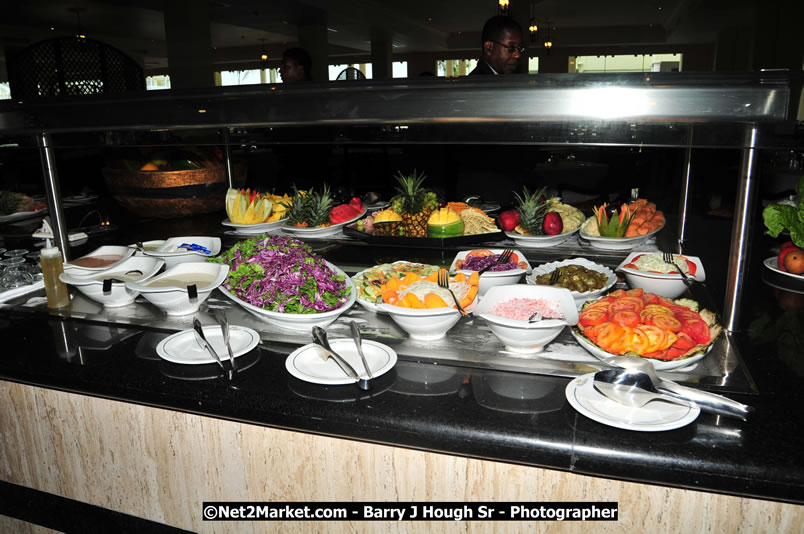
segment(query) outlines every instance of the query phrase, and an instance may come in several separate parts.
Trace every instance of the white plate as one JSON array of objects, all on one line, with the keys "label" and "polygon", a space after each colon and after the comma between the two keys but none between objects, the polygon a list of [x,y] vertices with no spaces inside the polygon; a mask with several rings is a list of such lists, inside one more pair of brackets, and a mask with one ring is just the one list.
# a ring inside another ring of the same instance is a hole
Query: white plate
[{"label": "white plate", "polygon": [[513,232],[505,232],[506,236],[514,240],[519,246],[534,248],[549,247],[558,245],[568,240],[580,230],[576,229],[570,232],[550,236],[544,235],[540,236],[530,235],[524,235]]},{"label": "white plate", "polygon": [[[650,358],[644,358],[653,363],[656,370],[663,371],[668,371],[676,369],[685,368],[699,361],[711,350],[714,343],[711,343],[705,352],[684,359],[672,360],[661,360]],[[605,358],[616,355],[604,351],[576,332],[574,328],[570,330],[573,336],[579,344],[597,358],[605,360]]]},{"label": "white plate", "polygon": [[526,278],[526,283],[533,285],[538,285],[535,281],[538,276],[550,273],[557,268],[575,264],[580,265],[589,269],[605,274],[607,277],[607,281],[603,288],[585,292],[570,291],[577,305],[598,297],[611,288],[617,281],[617,275],[610,269],[600,264],[598,264],[584,258],[575,258],[554,262],[549,262],[533,269],[532,273]]},{"label": "white plate", "polygon": [[[301,380],[317,384],[332,385],[351,384],[355,381],[346,374],[332,358],[323,359],[316,344],[308,344],[292,352],[286,360],[286,368],[291,375]],[[393,368],[397,360],[396,352],[386,345],[369,340],[362,341],[364,354],[374,377],[381,376]],[[340,355],[356,370],[361,377],[368,378],[353,339],[329,339],[331,348]]]},{"label": "white plate", "polygon": [[583,232],[579,234],[582,240],[587,240],[592,247],[607,250],[628,250],[645,243],[652,237],[663,229],[664,225],[653,232],[641,236],[631,237],[605,237],[589,235]]},{"label": "white plate", "polygon": [[594,388],[594,373],[588,373],[570,381],[565,390],[566,397],[570,404],[581,414],[593,420],[605,425],[628,430],[651,432],[671,430],[685,426],[695,421],[700,413],[700,408],[691,402],[685,405],[661,401],[652,401],[641,408],[634,408],[621,404],[606,397]]},{"label": "white plate", "polygon": [[[166,360],[174,363],[195,365],[216,363],[215,359],[197,343],[194,330],[190,329],[178,332],[162,340],[157,346],[156,350],[159,356]],[[249,328],[230,324],[230,344],[235,358],[248,353],[260,343],[260,337],[257,332]],[[218,325],[208,325],[202,327],[205,337],[219,355],[222,361],[228,360],[228,351],[224,343],[222,328]]]},{"label": "white plate", "polygon": [[804,275],[799,275],[791,273],[786,271],[782,271],[778,266],[778,256],[774,256],[764,260],[763,263],[765,267],[774,272],[785,276],[790,277],[796,280],[804,282]]},{"label": "white plate", "polygon": [[42,208],[42,209],[34,211],[16,212],[8,215],[0,216],[0,223],[4,223],[27,219],[45,215],[49,212],[47,208]]},{"label": "white plate", "polygon": [[367,210],[366,210],[365,206],[361,213],[353,218],[344,222],[321,228],[298,227],[286,225],[281,226],[283,232],[299,237],[323,237],[336,234],[341,231],[343,227],[359,219],[365,215]]},{"label": "white plate", "polygon": [[235,228],[238,233],[246,235],[257,235],[278,229],[285,221],[281,219],[277,221],[267,222],[255,224],[239,224],[231,222],[228,218],[221,223],[225,226]]}]

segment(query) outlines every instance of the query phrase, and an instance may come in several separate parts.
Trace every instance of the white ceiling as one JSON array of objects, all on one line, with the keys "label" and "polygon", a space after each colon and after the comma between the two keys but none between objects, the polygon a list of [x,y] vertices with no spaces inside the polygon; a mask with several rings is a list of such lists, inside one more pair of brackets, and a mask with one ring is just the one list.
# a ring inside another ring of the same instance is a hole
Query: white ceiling
[{"label": "white ceiling", "polygon": [[[275,58],[284,48],[297,42],[298,26],[312,22],[326,23],[331,55],[369,53],[371,35],[389,35],[396,53],[476,49],[479,45],[479,32],[485,20],[496,13],[496,3],[490,0],[263,0],[222,0],[209,3],[212,43],[216,62],[253,61],[263,46]],[[752,0],[608,0],[538,0],[531,2],[512,1],[513,15],[526,25],[531,14],[551,21],[552,37],[557,46],[591,46],[713,42],[719,26],[734,20],[750,18]],[[18,49],[47,38],[75,34],[79,27],[89,37],[106,42],[122,50],[150,69],[167,67],[163,7],[166,2],[154,0],[17,0],[4,8],[0,26],[0,41],[6,49]],[[189,10],[207,0],[167,0],[187,4]]]}]

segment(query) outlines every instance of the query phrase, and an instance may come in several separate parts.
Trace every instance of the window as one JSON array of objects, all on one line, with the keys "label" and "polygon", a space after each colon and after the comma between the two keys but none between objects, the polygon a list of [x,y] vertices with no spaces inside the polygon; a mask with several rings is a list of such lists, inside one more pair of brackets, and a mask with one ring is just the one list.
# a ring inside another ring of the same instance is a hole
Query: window
[{"label": "window", "polygon": [[11,98],[10,91],[10,86],[8,82],[2,82],[4,83],[0,83],[0,99],[9,99]]},{"label": "window", "polygon": [[328,66],[329,81],[333,81],[337,80],[339,75],[348,68],[353,68],[361,71],[367,80],[372,78],[372,63],[351,63],[349,64],[337,64]]},{"label": "window", "polygon": [[[570,68],[570,72],[586,73],[601,72],[672,72],[681,71],[682,54],[652,54],[581,56],[575,57],[575,71]],[[572,67],[572,58],[570,58],[570,67]]]},{"label": "window", "polygon": [[468,75],[477,65],[477,59],[446,59],[446,60],[437,60],[437,69],[436,76],[441,77],[455,77]]},{"label": "window", "polygon": [[170,79],[169,75],[160,75],[156,76],[146,76],[146,90],[155,90],[170,89]]}]

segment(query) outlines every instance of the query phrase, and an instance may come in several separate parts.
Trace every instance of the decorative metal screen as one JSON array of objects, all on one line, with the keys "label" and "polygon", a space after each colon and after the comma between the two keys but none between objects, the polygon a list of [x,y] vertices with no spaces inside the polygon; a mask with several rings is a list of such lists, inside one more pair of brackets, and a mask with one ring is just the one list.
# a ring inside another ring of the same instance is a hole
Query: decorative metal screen
[{"label": "decorative metal screen", "polygon": [[145,81],[142,68],[129,57],[110,45],[92,39],[73,37],[63,37],[40,42],[29,46],[10,58],[8,62],[9,81],[12,98],[23,100],[27,98],[68,95],[113,94],[145,89]]}]

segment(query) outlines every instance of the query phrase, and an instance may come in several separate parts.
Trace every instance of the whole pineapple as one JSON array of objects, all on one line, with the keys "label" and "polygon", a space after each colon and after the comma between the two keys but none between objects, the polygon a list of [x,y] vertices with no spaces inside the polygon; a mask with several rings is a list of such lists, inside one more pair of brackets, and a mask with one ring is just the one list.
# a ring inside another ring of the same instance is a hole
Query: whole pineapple
[{"label": "whole pineapple", "polygon": [[519,224],[515,230],[521,234],[530,235],[543,235],[544,231],[543,227],[544,219],[550,204],[544,197],[545,187],[531,194],[526,187],[523,187],[523,194],[514,193],[520,218]]},{"label": "whole pineapple", "polygon": [[400,186],[396,188],[399,194],[392,199],[391,208],[394,212],[400,214],[403,220],[404,235],[411,237],[427,237],[427,222],[431,212],[439,206],[436,194],[423,188],[422,184],[426,177],[415,170],[412,174],[404,175],[400,172],[394,176]]},{"label": "whole pineapple", "polygon": [[333,205],[333,199],[330,193],[329,187],[325,184],[320,193],[315,192],[311,190],[309,195],[308,222],[310,227],[323,227],[331,225],[329,215]]},{"label": "whole pineapple", "polygon": [[288,224],[299,227],[318,227],[329,226],[329,213],[332,207],[333,201],[331,196],[329,187],[325,184],[320,192],[316,192],[313,188],[306,192],[304,191],[294,190],[294,195],[292,201],[289,205],[282,203],[287,209],[287,220]]}]

